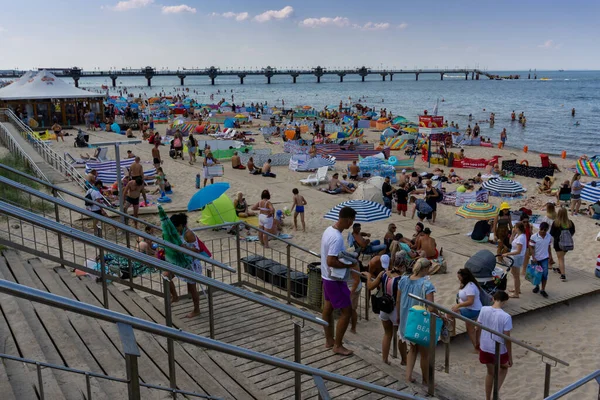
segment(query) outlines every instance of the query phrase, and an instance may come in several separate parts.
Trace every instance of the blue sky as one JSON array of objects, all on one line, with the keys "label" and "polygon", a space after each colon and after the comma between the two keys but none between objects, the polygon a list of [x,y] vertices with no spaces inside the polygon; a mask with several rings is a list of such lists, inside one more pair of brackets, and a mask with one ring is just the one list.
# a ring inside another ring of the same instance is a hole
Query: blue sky
[{"label": "blue sky", "polygon": [[223,0],[219,1],[177,0],[28,0],[3,4],[0,13],[0,69],[79,66],[85,69],[153,66],[157,68],[198,67],[263,67],[268,65],[280,67],[355,67],[363,65],[370,67],[422,68],[466,66],[493,70],[560,69],[600,69],[600,54],[598,50],[600,2],[593,0],[480,1],[388,0],[373,1],[339,0],[277,0],[259,1]]}]

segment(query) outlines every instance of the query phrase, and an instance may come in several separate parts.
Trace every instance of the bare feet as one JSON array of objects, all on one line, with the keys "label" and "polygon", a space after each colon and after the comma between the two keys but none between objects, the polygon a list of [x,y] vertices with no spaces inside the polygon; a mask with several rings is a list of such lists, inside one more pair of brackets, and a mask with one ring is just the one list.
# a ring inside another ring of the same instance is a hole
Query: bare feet
[{"label": "bare feet", "polygon": [[352,329],[351,327],[350,331],[351,333],[356,334],[356,332],[357,334],[356,329]]},{"label": "bare feet", "polygon": [[186,317],[187,318],[192,318],[196,316],[199,316],[200,314],[200,310],[193,310],[193,311],[187,314]]},{"label": "bare feet", "polygon": [[[509,292],[511,293],[515,293],[515,289],[510,289]],[[519,289],[519,293],[517,294],[522,294],[522,293]]]},{"label": "bare feet", "polygon": [[179,296],[171,296],[171,303],[175,303],[179,301]]},{"label": "bare feet", "polygon": [[331,342],[326,342],[325,347],[326,349],[330,349],[334,347],[334,345],[333,341]]},{"label": "bare feet", "polygon": [[334,346],[333,348],[333,352],[339,355],[346,356],[351,356],[353,353],[353,351],[346,348],[343,345],[338,347]]},{"label": "bare feet", "polygon": [[416,381],[416,379],[412,377],[409,377],[407,378],[408,382],[413,383],[417,382]]},{"label": "bare feet", "polygon": [[391,362],[388,360],[383,360],[384,363],[388,365],[391,365]]},{"label": "bare feet", "polygon": [[515,294],[511,294],[510,293],[509,298],[519,298],[519,295]]},{"label": "bare feet", "polygon": [[401,362],[401,366],[406,366],[407,364],[406,360],[402,360]]}]

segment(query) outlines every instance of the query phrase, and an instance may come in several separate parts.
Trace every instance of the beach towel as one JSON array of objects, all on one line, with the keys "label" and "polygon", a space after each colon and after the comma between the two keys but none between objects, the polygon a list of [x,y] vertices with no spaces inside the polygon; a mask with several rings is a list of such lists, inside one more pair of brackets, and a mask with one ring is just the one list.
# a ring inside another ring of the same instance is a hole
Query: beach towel
[{"label": "beach towel", "polygon": [[247,224],[252,226],[257,227],[259,226],[258,216],[249,216],[251,217],[244,218],[240,218],[240,220]]}]

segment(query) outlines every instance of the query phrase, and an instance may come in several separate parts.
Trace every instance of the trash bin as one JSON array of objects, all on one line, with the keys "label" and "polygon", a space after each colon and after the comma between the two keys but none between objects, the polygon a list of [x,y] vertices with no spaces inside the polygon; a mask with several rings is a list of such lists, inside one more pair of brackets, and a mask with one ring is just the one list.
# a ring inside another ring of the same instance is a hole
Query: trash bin
[{"label": "trash bin", "polygon": [[244,266],[244,271],[248,274],[252,276],[256,276],[256,262],[263,260],[265,260],[265,257],[257,255],[254,255],[246,257],[240,259],[242,262]]},{"label": "trash bin", "polygon": [[307,301],[308,305],[320,310],[322,308],[323,300],[322,280],[321,271],[321,262],[313,262],[308,265],[308,297]]}]

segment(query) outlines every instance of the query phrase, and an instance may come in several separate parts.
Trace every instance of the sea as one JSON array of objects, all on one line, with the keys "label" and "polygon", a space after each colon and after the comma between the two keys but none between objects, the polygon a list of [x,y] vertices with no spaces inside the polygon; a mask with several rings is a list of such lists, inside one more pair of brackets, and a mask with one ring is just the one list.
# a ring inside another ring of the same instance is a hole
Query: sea
[{"label": "sea", "polygon": [[[418,82],[413,74],[398,74],[384,82],[379,75],[369,75],[363,83],[358,75],[346,75],[342,84],[337,75],[324,75],[318,84],[314,76],[299,76],[295,85],[287,75],[273,77],[269,86],[264,76],[247,76],[242,86],[236,76],[219,76],[211,87],[209,77],[187,77],[182,88],[177,77],[154,77],[150,89],[144,77],[124,77],[117,80],[117,89],[109,89],[112,96],[125,88],[136,97],[143,92],[150,97],[162,91],[168,95],[179,94],[181,90],[201,103],[212,103],[209,95],[214,94],[215,102],[222,98],[237,105],[261,102],[281,106],[283,99],[286,107],[309,105],[321,110],[326,106],[337,108],[341,100],[345,104],[361,104],[378,110],[382,108],[415,121],[424,110],[432,111],[438,102],[438,114],[459,124],[461,131],[478,121],[482,135],[497,143],[502,128],[508,129],[507,147],[522,148],[526,145],[532,151],[558,155],[565,151],[569,157],[600,154],[600,71],[543,71],[531,72],[531,79],[526,79],[530,71],[500,71],[491,73],[503,76],[519,74],[521,78],[517,80],[491,80],[484,76],[477,80],[465,80],[464,74],[445,75],[443,82],[438,74],[420,74]],[[79,86],[98,91],[103,85],[112,86],[109,78],[82,78]],[[523,112],[528,120],[525,128],[510,119],[513,110],[518,114]],[[495,123],[492,127],[488,121],[491,112],[495,112]],[[572,108],[576,109],[575,117],[570,116]],[[72,79],[65,80],[72,84]]]}]

